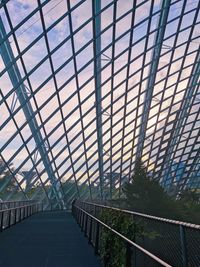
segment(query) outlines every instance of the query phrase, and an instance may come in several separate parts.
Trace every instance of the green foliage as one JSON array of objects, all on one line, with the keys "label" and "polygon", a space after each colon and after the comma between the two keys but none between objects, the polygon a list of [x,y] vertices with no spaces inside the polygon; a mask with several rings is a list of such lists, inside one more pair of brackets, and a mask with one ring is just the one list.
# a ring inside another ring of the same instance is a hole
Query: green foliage
[{"label": "green foliage", "polygon": [[194,223],[200,223],[200,196],[196,193],[189,189],[187,189],[180,194],[180,198],[178,200],[172,196],[171,196],[162,188],[158,182],[154,180],[149,177],[145,167],[141,160],[137,158],[132,178],[130,183],[126,183],[123,189],[125,195],[126,201],[126,207],[129,209],[140,212],[150,214],[157,216],[186,221]]},{"label": "green foliage", "polygon": [[4,163],[1,159],[0,161],[0,197],[2,197],[6,194],[7,194],[12,191],[16,189],[16,183],[11,174],[10,170],[13,171],[14,169],[12,162],[11,164],[9,164],[10,171],[7,167],[6,168]]},{"label": "green foliage", "polygon": [[176,202],[179,204],[181,212],[182,218],[185,222],[186,221],[193,223],[200,224],[200,197],[198,192],[195,192],[190,189],[185,189],[180,195],[180,200]]},{"label": "green foliage", "polygon": [[200,194],[189,189],[185,189],[184,191],[180,193],[180,197],[179,195],[181,201],[194,204],[199,204],[200,202]]},{"label": "green foliage", "polygon": [[[126,248],[125,244],[122,239],[118,237],[109,230],[104,227],[101,232],[100,254],[104,262],[105,266],[110,267],[123,267],[125,263],[124,261],[125,259]],[[112,228],[133,241],[135,240],[136,236],[138,237],[143,235],[144,230],[143,226],[137,224],[133,221],[131,217],[119,211],[109,210],[104,210],[101,214],[100,218],[104,223],[108,225]]]},{"label": "green foliage", "polygon": [[140,159],[137,159],[135,164],[134,173],[132,177],[131,183],[126,183],[124,187],[124,193],[126,197],[128,207],[137,211],[147,213],[152,213],[155,215],[159,215],[164,206],[163,214],[169,215],[167,214],[174,209],[172,204],[171,199],[157,181],[151,180],[147,173],[146,169]]},{"label": "green foliage", "polygon": [[[158,235],[158,233],[154,231],[146,231],[143,224],[139,223],[140,222],[135,222],[131,216],[121,211],[117,211],[108,209],[109,210],[103,210],[100,216],[100,220],[118,232],[134,242],[137,240],[142,239],[146,236],[150,239],[155,239]],[[101,232],[100,245],[100,254],[106,267],[121,267],[125,266],[126,246],[123,240],[115,234],[110,231],[109,229],[103,228]]]}]

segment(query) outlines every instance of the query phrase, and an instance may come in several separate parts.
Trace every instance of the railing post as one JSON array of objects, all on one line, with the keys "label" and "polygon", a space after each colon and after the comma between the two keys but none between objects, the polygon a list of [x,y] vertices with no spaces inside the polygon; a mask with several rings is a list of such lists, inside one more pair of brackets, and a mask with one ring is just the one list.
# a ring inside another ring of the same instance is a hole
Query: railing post
[{"label": "railing post", "polygon": [[15,217],[16,215],[15,220],[15,225],[17,223],[18,217],[18,210],[19,209],[15,208],[16,213]]},{"label": "railing post", "polygon": [[99,253],[99,224],[100,223],[96,222],[96,228],[95,243],[95,254],[98,255]]},{"label": "railing post", "polygon": [[77,222],[79,226],[80,224],[80,217],[81,215],[80,214],[81,212],[79,208],[78,207],[77,214]]},{"label": "railing post", "polygon": [[14,212],[14,223],[12,224],[16,224],[16,213],[17,211],[15,207]]},{"label": "railing post", "polygon": [[3,227],[4,217],[4,212],[2,210],[1,215],[1,227],[0,231],[2,232],[3,231]]},{"label": "railing post", "polygon": [[21,217],[22,217],[21,207],[19,207],[20,214],[19,217],[19,221],[23,220],[22,219]]},{"label": "railing post", "polygon": [[88,222],[88,216],[89,215],[85,214],[85,226],[84,233],[87,238],[87,234]]},{"label": "railing post", "polygon": [[[133,266],[136,267],[137,267],[137,253],[135,252],[137,252],[135,247],[131,248],[134,250],[132,250],[133,258]],[[136,242],[136,218],[132,213],[132,219],[134,226],[133,232],[134,230],[133,235],[134,233],[133,238],[133,242]]]},{"label": "railing post", "polygon": [[181,225],[179,226],[180,234],[181,245],[182,261],[183,267],[188,267],[188,263],[187,248],[186,238],[185,233],[185,229],[183,225]]},{"label": "railing post", "polygon": [[74,212],[74,201],[72,202],[71,211],[73,216],[75,217]]},{"label": "railing post", "polygon": [[79,225],[81,226],[82,212],[83,211],[79,208],[81,207],[78,208],[79,214]]},{"label": "railing post", "polygon": [[75,205],[74,207],[74,215],[76,219],[77,223],[78,221],[78,216],[79,212],[78,207],[77,209]]},{"label": "railing post", "polygon": [[90,223],[89,232],[88,243],[91,244],[92,244],[92,231],[93,227],[92,222],[93,224],[93,220],[90,216]]},{"label": "railing post", "polygon": [[76,219],[76,212],[75,207],[72,203],[72,211],[71,209],[73,217]]},{"label": "railing post", "polygon": [[132,254],[131,247],[129,243],[127,243],[126,246],[126,260],[125,267],[131,267],[131,258]]},{"label": "railing post", "polygon": [[82,218],[83,214],[81,209],[80,208],[80,213],[79,222],[80,228],[81,226]]},{"label": "railing post", "polygon": [[79,208],[77,211],[77,222],[80,226],[80,221],[81,211]]},{"label": "railing post", "polygon": [[94,204],[94,215],[96,218],[97,211],[96,210],[96,206]]},{"label": "railing post", "polygon": [[11,223],[11,210],[12,209],[8,210],[8,227],[10,227]]},{"label": "railing post", "polygon": [[78,223],[80,227],[81,219],[81,211],[82,210],[78,209]]},{"label": "railing post", "polygon": [[73,204],[72,209],[72,214],[77,221],[77,212],[75,206]]},{"label": "railing post", "polygon": [[85,219],[85,214],[82,210],[82,216],[81,227],[81,231],[85,230],[84,229]]}]

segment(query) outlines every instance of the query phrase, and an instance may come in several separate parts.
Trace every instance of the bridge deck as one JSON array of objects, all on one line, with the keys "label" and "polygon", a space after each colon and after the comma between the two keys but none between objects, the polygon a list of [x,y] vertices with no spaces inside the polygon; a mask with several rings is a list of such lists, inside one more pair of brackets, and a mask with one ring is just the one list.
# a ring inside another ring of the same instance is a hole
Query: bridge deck
[{"label": "bridge deck", "polygon": [[0,266],[5,267],[11,267],[15,266],[26,267],[99,267],[101,266],[99,259],[94,255],[94,251],[92,247],[88,245],[87,240],[80,231],[80,230],[70,213],[64,212],[45,212],[34,215],[31,217],[5,231],[0,234]]}]

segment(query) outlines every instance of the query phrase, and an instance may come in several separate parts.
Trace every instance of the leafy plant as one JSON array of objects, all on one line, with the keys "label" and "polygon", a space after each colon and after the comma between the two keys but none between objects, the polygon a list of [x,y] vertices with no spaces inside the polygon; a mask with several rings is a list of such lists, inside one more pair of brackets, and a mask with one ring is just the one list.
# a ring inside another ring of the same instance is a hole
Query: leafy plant
[{"label": "leafy plant", "polygon": [[178,200],[176,196],[174,197],[165,191],[163,187],[149,175],[143,163],[139,157],[136,161],[132,177],[130,183],[127,182],[124,186],[123,191],[126,198],[122,202],[125,208],[143,213],[149,214],[161,217],[165,217],[170,219],[181,220],[199,224],[200,222],[200,194],[188,188],[181,192]]},{"label": "leafy plant", "polygon": [[2,197],[7,196],[10,192],[15,190],[17,185],[16,182],[12,176],[11,172],[9,170],[14,171],[14,168],[12,163],[10,163],[7,167],[1,159],[0,161],[0,197]]},{"label": "leafy plant", "polygon": [[148,174],[146,169],[140,158],[135,161],[136,162],[133,174],[130,183],[126,183],[123,190],[126,198],[126,203],[128,208],[132,210],[153,215],[167,217],[170,215],[174,218],[177,215],[179,206],[174,205],[174,201],[172,197],[170,197],[160,185],[158,181],[153,180]]},{"label": "leafy plant", "polygon": [[[103,210],[99,218],[106,224],[118,232],[134,242],[135,242],[136,238],[143,238],[146,234],[151,239],[157,236],[157,232],[146,233],[143,225],[135,222],[131,216],[121,211],[117,211],[108,209],[109,210]],[[125,267],[126,246],[125,242],[119,237],[108,229],[102,228],[101,234],[100,249],[100,254],[106,267]]]}]

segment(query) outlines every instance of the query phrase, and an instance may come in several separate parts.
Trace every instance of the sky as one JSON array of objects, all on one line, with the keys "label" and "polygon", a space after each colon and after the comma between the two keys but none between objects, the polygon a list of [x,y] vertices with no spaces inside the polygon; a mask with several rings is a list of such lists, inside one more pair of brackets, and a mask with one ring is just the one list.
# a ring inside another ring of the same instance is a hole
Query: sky
[{"label": "sky", "polygon": [[[96,117],[95,81],[93,77],[94,71],[93,29],[92,20],[80,30],[76,32],[92,15],[92,0],[85,1],[71,1],[71,19],[68,15],[47,32],[47,37],[50,51],[54,51],[50,61],[48,57],[48,50],[44,36],[37,41],[27,52],[26,50],[35,39],[43,33],[41,18],[39,12],[32,16],[15,31],[16,36],[26,70],[28,74],[36,67],[35,71],[24,82],[28,96],[32,90],[36,99],[30,98],[30,103],[34,112],[45,103],[39,114],[35,116],[38,126],[47,121],[41,129],[42,138],[49,134],[48,142],[45,143],[49,159],[54,161],[52,165],[56,178],[69,179],[79,179],[83,182],[89,177],[92,182],[99,176],[98,154],[98,147]],[[129,79],[126,78],[129,53],[130,32],[126,33],[131,27],[133,1],[117,0],[116,19],[130,11],[124,18],[119,20],[116,24],[115,43],[112,44],[114,7],[111,1],[104,0],[101,7],[106,9],[101,14],[101,29],[105,30],[108,25],[113,25],[101,34],[101,50],[110,45],[101,56],[101,67],[108,65],[101,73],[102,117],[103,146],[104,156],[104,172],[111,172],[130,173],[134,159],[131,152],[136,152],[139,130],[140,118],[137,116],[142,114],[148,78],[151,71],[151,64],[156,32],[150,33],[147,46],[148,52],[144,53],[150,11],[151,1],[137,1],[137,8],[135,14],[133,36],[131,41],[133,45],[130,56]],[[149,163],[149,170],[156,167],[156,160],[159,155],[161,141],[167,133],[162,133],[162,128],[168,121],[168,116],[173,120],[181,106],[198,49],[200,28],[197,23],[190,37],[191,27],[195,14],[198,1],[188,0],[180,29],[184,29],[178,36],[175,49],[174,45],[179,19],[183,4],[183,0],[173,1],[169,12],[168,21],[175,20],[167,24],[162,45],[158,68],[154,85],[145,137],[145,147],[143,151],[143,159]],[[18,171],[15,177],[19,181],[23,181],[19,171],[32,169],[34,158],[38,162],[41,158],[39,154],[33,152],[32,161],[28,154],[36,150],[35,142],[28,124],[21,130],[24,140],[31,138],[25,148],[20,133],[13,138],[17,130],[13,120],[9,114],[13,101],[15,105],[11,113],[19,109],[14,117],[19,128],[27,121],[19,102],[16,92],[12,91],[13,87],[3,61],[0,56],[0,88],[2,92],[0,99],[1,129],[0,140],[1,154],[7,162],[12,162]],[[37,0],[10,0],[6,5],[14,29],[38,7]],[[45,4],[42,10],[46,30],[50,27],[63,15],[68,11],[67,0],[40,1]],[[155,0],[153,8],[153,15],[150,26],[150,31],[155,30],[158,24],[161,1]],[[189,117],[190,122],[197,120],[191,135],[185,132],[186,137],[192,145],[195,141],[200,125],[195,113]],[[11,31],[3,7],[0,13],[7,34]],[[16,58],[18,55],[15,40],[11,34],[8,41]],[[191,147],[183,151],[176,151],[177,161],[181,160],[183,154],[191,151]],[[18,58],[17,63],[22,79],[25,75],[22,64]],[[74,65],[73,48],[76,52],[89,42],[88,46],[76,55],[76,61]],[[48,122],[48,117],[62,104],[62,114],[59,109]],[[41,173],[45,166],[41,161],[37,166],[37,171]],[[197,101],[192,110],[198,112],[200,108]],[[72,22],[73,38],[70,38],[70,18]],[[43,182],[47,179],[48,175],[45,171],[41,176]],[[80,115],[88,112],[83,121],[79,121]],[[6,98],[7,108],[2,99],[2,94]],[[68,117],[63,125],[61,116]],[[36,66],[46,57],[40,68]],[[85,140],[93,130],[93,134],[86,142]],[[183,56],[187,48],[187,55],[184,62]],[[56,74],[52,76],[51,61],[53,65],[53,70]],[[76,77],[75,66],[80,72]],[[60,71],[59,68],[67,61],[68,62]],[[54,148],[53,146],[60,137],[60,141]],[[87,67],[82,68],[87,62],[91,62]],[[63,42],[58,51],[54,50]],[[136,147],[132,150],[132,140]],[[89,167],[88,173],[81,177]],[[143,59],[147,65],[143,68]],[[112,80],[112,74],[118,72]],[[111,107],[111,102],[118,100]],[[173,63],[169,66],[171,56]],[[140,82],[142,73],[144,81]],[[184,142],[181,148],[187,147]],[[124,38],[116,39],[124,34]],[[112,92],[112,84],[116,89]],[[130,121],[136,118],[136,123]],[[91,94],[90,99],[84,100]],[[122,135],[126,136],[122,142]],[[71,45],[74,40],[74,49]],[[57,166],[61,167],[55,172]],[[68,36],[68,42],[64,41]],[[115,51],[113,59],[113,47]],[[87,126],[93,120],[92,125]],[[198,17],[196,23],[200,22]],[[175,52],[172,57],[173,48]],[[49,81],[43,84],[50,77]],[[193,101],[192,96],[189,101]],[[6,120],[6,125],[2,126]],[[86,83],[91,78],[90,82]],[[68,169],[67,173],[63,174]]]}]

